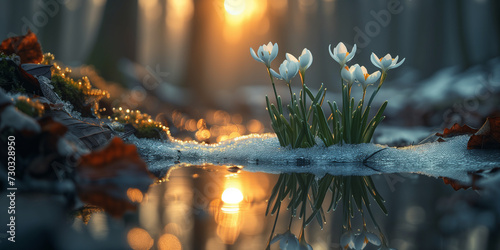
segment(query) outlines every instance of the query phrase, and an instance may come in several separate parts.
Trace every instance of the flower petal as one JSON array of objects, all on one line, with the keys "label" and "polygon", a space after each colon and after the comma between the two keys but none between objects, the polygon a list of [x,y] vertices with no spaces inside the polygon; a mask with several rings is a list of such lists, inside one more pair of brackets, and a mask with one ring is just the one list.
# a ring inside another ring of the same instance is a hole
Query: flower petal
[{"label": "flower petal", "polygon": [[279,48],[277,43],[275,43],[273,47],[272,45],[272,49],[270,57],[270,61],[272,61],[276,58],[278,54]]},{"label": "flower petal", "polygon": [[381,65],[380,60],[376,55],[376,54],[372,52],[371,57],[372,58],[370,58],[373,65],[379,68],[381,68]]},{"label": "flower petal", "polygon": [[367,85],[372,84],[377,81],[380,77],[381,75],[380,71],[377,71],[368,76],[367,80],[366,78],[366,83]]},{"label": "flower petal", "polygon": [[340,63],[340,62],[335,52],[335,48],[336,49],[335,47],[333,51],[331,48],[331,43],[329,46],[329,52],[332,58],[339,63]]},{"label": "flower petal", "polygon": [[335,47],[337,53],[340,54],[340,53],[344,53],[348,52],[346,46],[342,43],[344,42],[339,42],[339,43],[336,47],[336,49]]},{"label": "flower petal", "polygon": [[354,81],[354,77],[352,73],[352,71],[351,73],[348,69],[347,70],[345,66],[341,71],[341,74],[342,78],[350,84],[351,83]]},{"label": "flower petal", "polygon": [[299,61],[296,57],[289,53],[286,53],[286,58],[288,61],[299,62]]},{"label": "flower petal", "polygon": [[390,69],[396,68],[400,66],[404,63],[405,59],[404,57],[400,62],[394,65],[390,66]]},{"label": "flower petal", "polygon": [[250,50],[251,55],[256,61],[264,63],[264,61],[257,56],[255,52],[251,47]]},{"label": "flower petal", "polygon": [[366,68],[363,70],[364,67],[359,67],[359,65],[355,65],[354,75],[357,81],[358,81],[363,84],[365,83],[365,78],[364,74],[366,70]]},{"label": "flower petal", "polygon": [[357,49],[357,47],[355,43],[351,52],[346,58],[346,62],[348,62],[355,56]]},{"label": "flower petal", "polygon": [[300,70],[305,70],[311,66],[313,60],[312,53],[308,50],[305,48],[304,48],[300,57],[299,56],[299,60],[300,66],[299,64]]},{"label": "flower petal", "polygon": [[270,69],[271,74],[276,78],[281,80],[283,78],[279,75],[281,74],[279,74],[272,69]]}]

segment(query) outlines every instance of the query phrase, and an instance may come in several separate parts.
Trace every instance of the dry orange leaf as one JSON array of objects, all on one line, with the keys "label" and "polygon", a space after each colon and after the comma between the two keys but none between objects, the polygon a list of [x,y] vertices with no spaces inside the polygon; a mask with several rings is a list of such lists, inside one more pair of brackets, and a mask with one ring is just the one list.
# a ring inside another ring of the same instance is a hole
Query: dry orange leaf
[{"label": "dry orange leaf", "polygon": [[127,211],[136,209],[137,203],[132,201],[127,195],[128,188],[135,188],[145,193],[152,182],[152,175],[147,169],[146,163],[140,158],[135,145],[126,144],[118,137],[114,137],[104,149],[90,153],[81,157],[76,169],[77,173],[77,186],[80,199],[84,202],[101,207],[111,215],[116,217],[120,217]]},{"label": "dry orange leaf", "polygon": [[439,136],[443,138],[451,137],[461,135],[469,134],[473,134],[477,132],[477,129],[472,128],[466,125],[461,126],[457,123],[456,123],[450,128],[445,128],[442,134],[440,133],[436,133],[436,136]]},{"label": "dry orange leaf", "polygon": [[488,117],[486,121],[480,129],[473,135],[471,137],[468,142],[467,149],[500,149],[500,117]]},{"label": "dry orange leaf", "polygon": [[0,51],[7,55],[15,54],[19,56],[22,64],[27,63],[40,63],[43,59],[43,53],[37,37],[34,33],[28,30],[27,34],[23,36],[12,37],[4,40],[0,45]]}]

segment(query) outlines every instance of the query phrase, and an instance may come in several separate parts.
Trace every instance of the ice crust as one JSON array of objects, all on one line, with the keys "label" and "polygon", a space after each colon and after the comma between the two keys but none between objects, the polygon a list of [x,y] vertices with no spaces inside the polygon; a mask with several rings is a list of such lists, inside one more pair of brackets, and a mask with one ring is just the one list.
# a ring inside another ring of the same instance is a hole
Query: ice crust
[{"label": "ice crust", "polygon": [[399,148],[395,148],[377,144],[337,145],[325,147],[320,143],[314,147],[306,149],[295,149],[280,147],[278,140],[273,134],[264,134],[246,136],[216,144],[201,144],[193,142],[183,142],[179,141],[165,142],[157,140],[130,138],[129,142],[136,144],[140,153],[147,162],[151,171],[161,172],[181,163],[196,165],[206,164],[243,166],[246,171],[273,173],[292,172],[307,172],[322,176],[326,173],[334,175],[369,175],[385,173],[417,173],[437,177],[442,176],[464,181],[468,180],[467,173],[483,169],[489,169],[500,165],[500,152],[485,150],[467,150],[467,142],[470,136],[459,136],[450,138],[445,142],[436,142]]}]

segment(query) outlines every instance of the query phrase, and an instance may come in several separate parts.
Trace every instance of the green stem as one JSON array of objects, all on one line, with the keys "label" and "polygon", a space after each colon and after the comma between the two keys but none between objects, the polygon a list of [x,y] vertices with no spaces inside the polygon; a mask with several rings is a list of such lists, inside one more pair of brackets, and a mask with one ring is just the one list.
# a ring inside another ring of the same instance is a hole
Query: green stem
[{"label": "green stem", "polygon": [[291,88],[291,81],[288,83],[287,84],[289,89],[292,106],[294,104],[293,95]]},{"label": "green stem", "polygon": [[270,77],[270,79],[272,83],[273,88],[276,100],[277,104],[278,102],[278,97],[274,81],[273,77],[271,73],[270,68],[267,68],[268,73]]},{"label": "green stem", "polygon": [[387,74],[386,72],[383,72],[381,77],[380,80],[379,84],[377,88],[372,94],[367,107],[370,106],[371,106],[372,102],[374,98],[377,94],[386,78]]}]

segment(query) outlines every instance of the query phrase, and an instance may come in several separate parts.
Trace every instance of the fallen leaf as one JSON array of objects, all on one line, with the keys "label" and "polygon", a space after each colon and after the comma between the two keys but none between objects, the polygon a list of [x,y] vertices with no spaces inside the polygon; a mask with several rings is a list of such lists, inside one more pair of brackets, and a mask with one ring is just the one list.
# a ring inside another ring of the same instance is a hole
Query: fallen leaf
[{"label": "fallen leaf", "polygon": [[27,64],[22,64],[20,65],[24,71],[25,70],[28,73],[34,76],[43,76],[49,79],[50,81],[51,77],[51,69],[52,65],[43,65],[39,64],[25,63]]},{"label": "fallen leaf", "polygon": [[28,30],[27,34],[23,36],[18,36],[5,39],[0,45],[0,51],[7,55],[15,54],[19,56],[22,64],[27,63],[40,63],[43,59],[43,53],[37,37],[34,33]]},{"label": "fallen leaf", "polygon": [[108,143],[112,136],[112,132],[108,129],[98,125],[76,119],[69,115],[66,111],[62,110],[57,110],[58,106],[50,104],[43,104],[46,105],[46,115],[53,117],[69,129],[69,132],[75,136],[90,150],[99,148]]},{"label": "fallen leaf", "polygon": [[101,207],[111,215],[115,217],[119,217],[129,210],[135,210],[137,207],[137,203],[132,201],[127,195],[128,188],[134,188],[145,194],[153,180],[153,176],[147,169],[146,163],[140,158],[135,145],[126,144],[118,137],[114,137],[104,149],[82,156],[76,168],[77,174],[77,188],[80,199],[84,202]]},{"label": "fallen leaf", "polygon": [[440,133],[436,133],[436,136],[443,137],[441,138],[446,138],[460,135],[473,134],[477,132],[477,129],[472,128],[467,125],[460,126],[458,123],[456,123],[450,128],[445,128],[442,134]]},{"label": "fallen leaf", "polygon": [[488,117],[482,127],[473,135],[471,137],[468,142],[467,149],[500,149],[500,117]]}]

